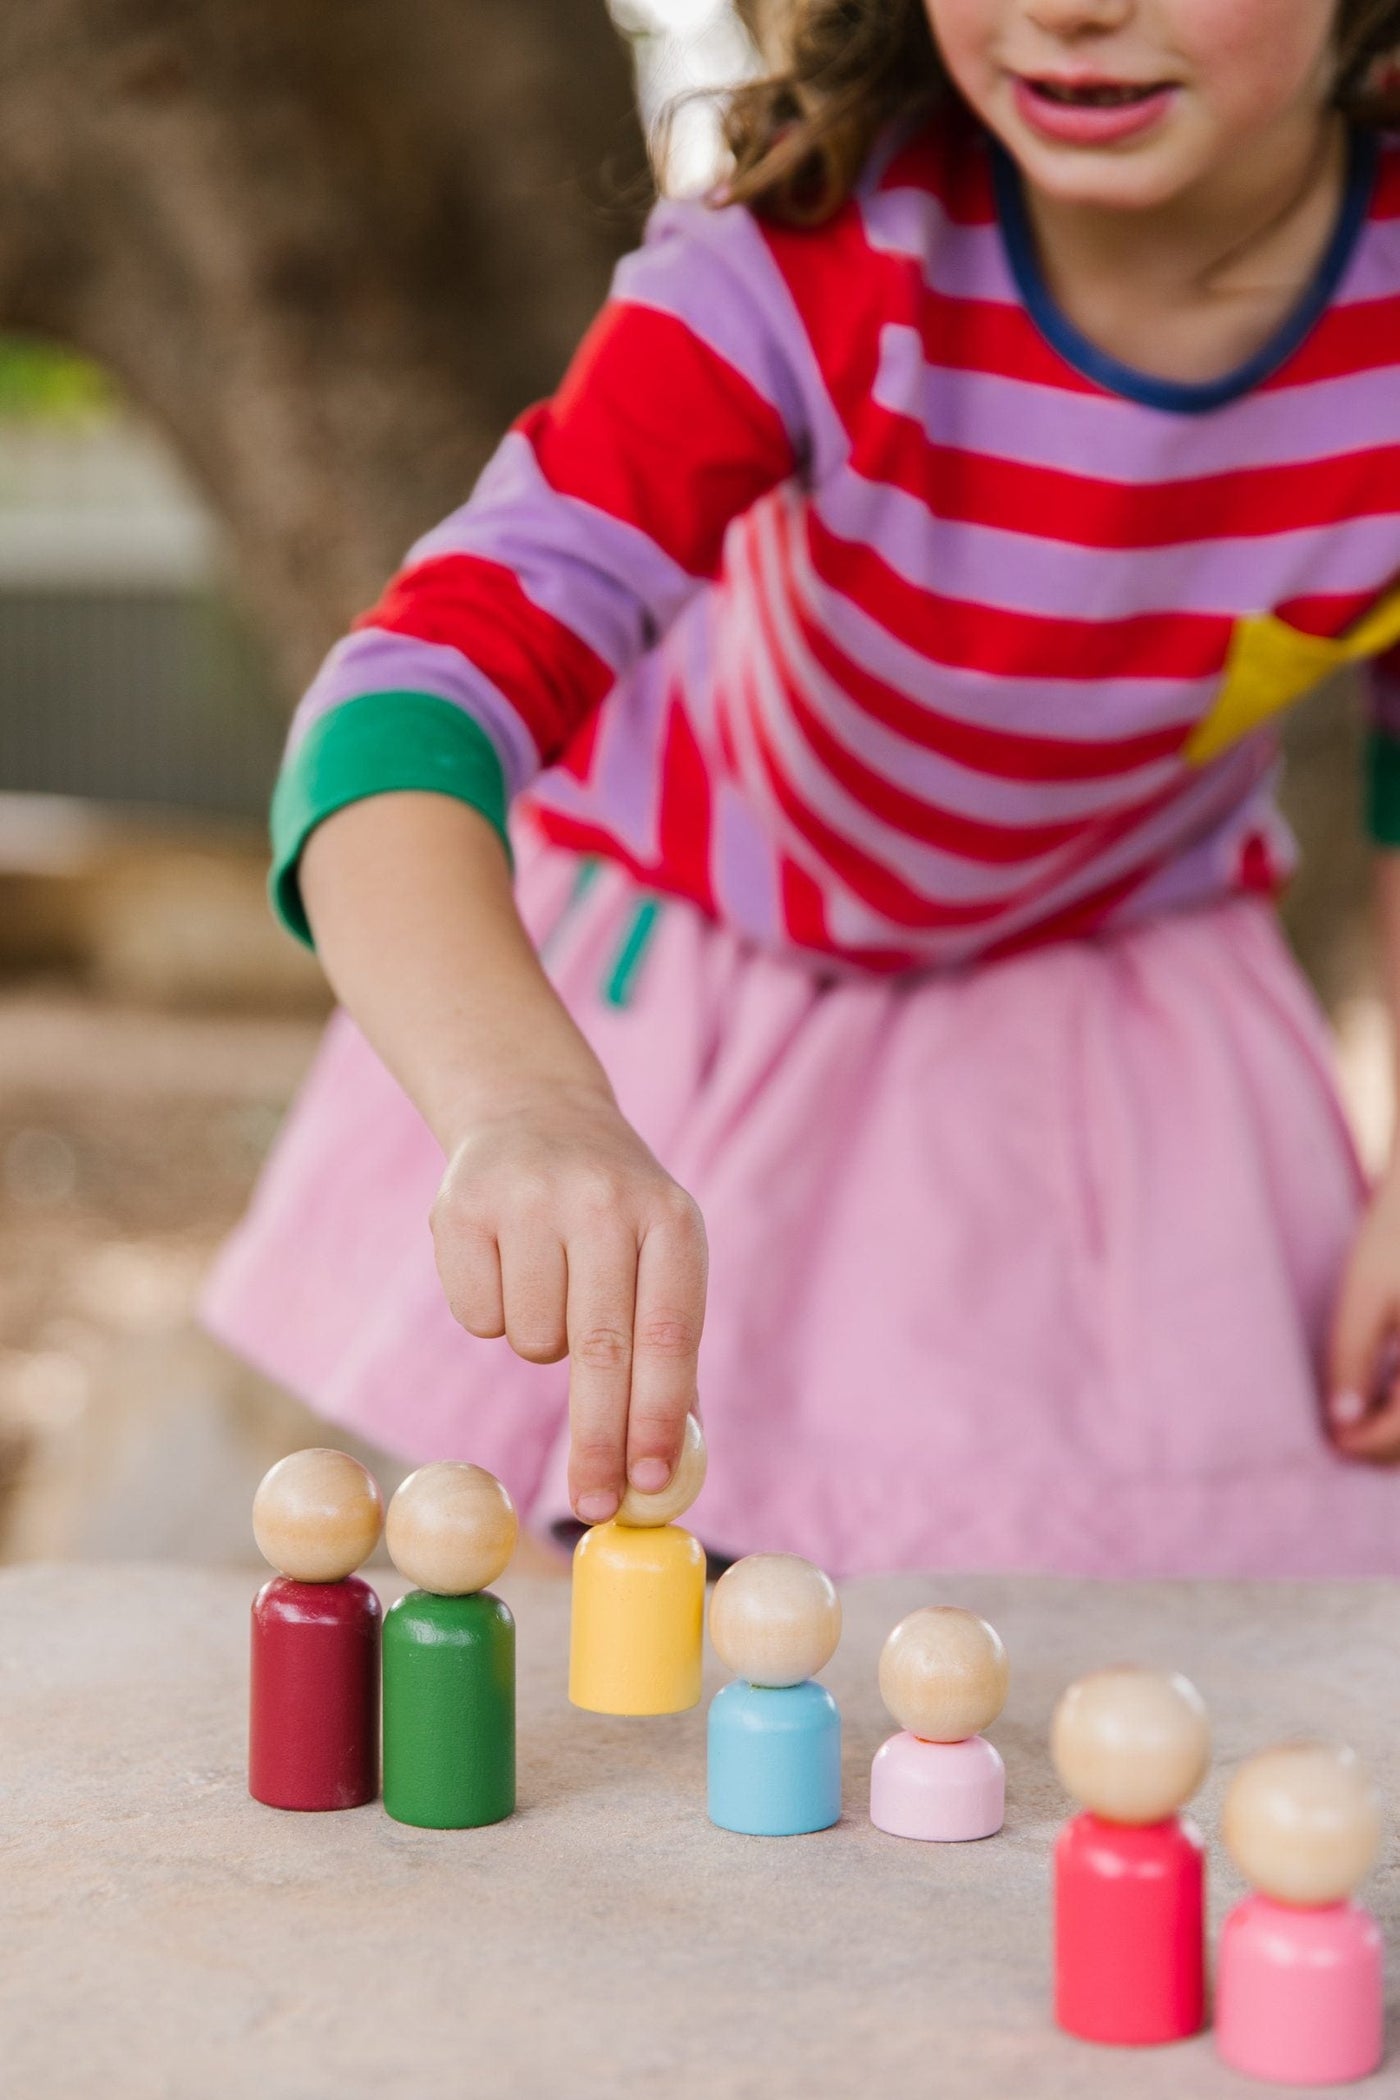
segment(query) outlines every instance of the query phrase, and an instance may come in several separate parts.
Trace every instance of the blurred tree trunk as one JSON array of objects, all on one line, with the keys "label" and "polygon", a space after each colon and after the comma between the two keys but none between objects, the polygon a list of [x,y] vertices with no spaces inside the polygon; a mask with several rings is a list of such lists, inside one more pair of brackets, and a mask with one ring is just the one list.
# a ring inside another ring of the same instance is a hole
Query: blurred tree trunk
[{"label": "blurred tree trunk", "polygon": [[163,427],[226,526],[241,589],[288,686],[299,684],[329,641],[377,591],[413,536],[458,502],[511,414],[550,387],[604,291],[611,259],[635,236],[646,163],[634,112],[631,56],[599,0],[13,0],[0,14],[0,327],[41,331],[98,359]]}]

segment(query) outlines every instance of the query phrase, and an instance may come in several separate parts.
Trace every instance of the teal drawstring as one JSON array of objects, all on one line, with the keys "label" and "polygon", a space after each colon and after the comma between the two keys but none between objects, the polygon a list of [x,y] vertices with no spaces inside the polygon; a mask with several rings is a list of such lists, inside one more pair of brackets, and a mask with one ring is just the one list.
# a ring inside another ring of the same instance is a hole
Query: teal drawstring
[{"label": "teal drawstring", "polygon": [[[624,1009],[629,1004],[661,911],[661,899],[645,896],[632,910],[614,960],[603,985],[603,1000],[615,1008]],[[606,862],[598,855],[580,859],[567,899],[556,921],[538,947],[541,961],[549,961],[576,913],[593,888]]]},{"label": "teal drawstring", "polygon": [[575,876],[566,908],[566,914],[583,901],[593,886],[601,871],[603,863],[600,857],[592,856],[581,860]]},{"label": "teal drawstring", "polygon": [[629,1003],[647,950],[660,915],[661,907],[659,900],[647,897],[635,909],[603,991],[604,1001],[616,1008],[625,1008]]},{"label": "teal drawstring", "polygon": [[565,929],[597,880],[602,868],[601,857],[591,856],[580,860],[566,901],[556,920],[538,946],[537,951],[542,962],[547,962],[553,954]]}]

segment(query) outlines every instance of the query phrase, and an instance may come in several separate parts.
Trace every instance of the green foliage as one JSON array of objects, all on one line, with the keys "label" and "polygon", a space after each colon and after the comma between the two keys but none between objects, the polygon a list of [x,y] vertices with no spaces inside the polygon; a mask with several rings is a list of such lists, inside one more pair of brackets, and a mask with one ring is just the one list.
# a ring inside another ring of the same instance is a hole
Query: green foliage
[{"label": "green foliage", "polygon": [[0,335],[0,418],[70,421],[107,413],[115,406],[115,393],[110,381],[96,365],[59,347],[33,338]]}]

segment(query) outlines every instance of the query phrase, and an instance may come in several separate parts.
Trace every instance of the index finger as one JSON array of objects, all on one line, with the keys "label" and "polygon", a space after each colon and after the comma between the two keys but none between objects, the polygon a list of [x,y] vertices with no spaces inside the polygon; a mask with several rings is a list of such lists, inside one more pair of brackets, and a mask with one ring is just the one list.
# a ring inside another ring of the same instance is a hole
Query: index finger
[{"label": "index finger", "polygon": [[627,1448],[628,1481],[643,1493],[657,1492],[669,1482],[680,1454],[686,1415],[697,1413],[698,1353],[705,1309],[708,1252],[698,1209],[689,1204],[647,1229],[638,1256]]},{"label": "index finger", "polygon": [[577,1515],[588,1524],[606,1521],[616,1512],[623,1491],[629,1398],[632,1367],[637,1243],[632,1233],[595,1231],[569,1241],[566,1322],[569,1350],[570,1498]]}]

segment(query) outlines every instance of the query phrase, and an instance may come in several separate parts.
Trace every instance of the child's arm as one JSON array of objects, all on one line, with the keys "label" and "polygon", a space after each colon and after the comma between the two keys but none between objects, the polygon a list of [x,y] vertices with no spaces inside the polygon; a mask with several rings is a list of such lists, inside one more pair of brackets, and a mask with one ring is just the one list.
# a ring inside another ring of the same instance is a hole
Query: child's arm
[{"label": "child's arm", "polygon": [[[1380,1180],[1350,1256],[1334,1322],[1328,1381],[1328,1421],[1334,1443],[1346,1455],[1379,1463],[1400,1461],[1400,1204],[1400,1148],[1393,1148],[1390,1164]],[[1400,851],[1391,847],[1377,854],[1378,912],[1393,1039],[1400,1044]]]},{"label": "child's arm", "polygon": [[683,1414],[693,1402],[706,1269],[699,1215],[621,1118],[601,1069],[551,991],[513,911],[504,845],[508,804],[546,768],[619,762],[618,739],[636,736],[628,763],[659,783],[666,764],[662,740],[608,707],[609,696],[719,570],[729,523],[813,462],[807,361],[785,281],[760,225],[741,209],[663,205],[552,399],[518,419],[465,505],[417,544],[379,602],[333,650],[299,709],[273,805],[273,900],[289,929],[318,946],[333,984],[441,1140],[450,1162],[433,1220],[439,1264],[454,1311],[477,1334],[505,1334],[529,1358],[571,1357],[571,1491],[582,1516],[610,1515],[628,1463],[640,1489],[662,1486],[678,1453]]},{"label": "child's arm", "polygon": [[516,914],[502,841],[487,820],[461,801],[430,793],[386,793],[356,802],[321,822],[304,848],[300,868],[302,897],[327,977],[441,1142],[449,1163],[432,1216],[438,1267],[453,1313],[474,1335],[507,1337],[522,1357],[545,1363],[570,1354],[571,1498],[581,1517],[597,1522],[613,1514],[627,1473],[644,1491],[666,1484],[678,1455],[685,1414],[696,1407],[696,1357],[704,1309],[707,1252],[699,1212],[622,1118],[602,1068],[551,988]]}]

